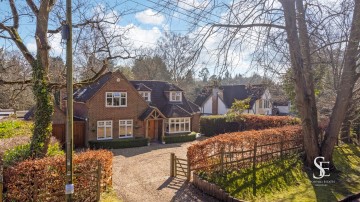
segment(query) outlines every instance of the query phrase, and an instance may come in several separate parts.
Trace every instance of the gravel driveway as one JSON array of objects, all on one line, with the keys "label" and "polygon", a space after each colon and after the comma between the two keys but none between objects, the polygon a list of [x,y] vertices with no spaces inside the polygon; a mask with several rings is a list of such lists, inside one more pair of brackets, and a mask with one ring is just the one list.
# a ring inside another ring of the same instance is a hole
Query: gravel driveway
[{"label": "gravel driveway", "polygon": [[214,199],[202,193],[182,178],[169,178],[170,166],[170,153],[174,153],[181,158],[186,158],[187,147],[195,142],[191,142],[189,143],[181,143],[165,145],[159,144],[153,144],[147,147],[134,148],[113,150],[114,155],[113,164],[113,186],[118,195],[126,202],[145,202],[188,201],[215,201]]}]

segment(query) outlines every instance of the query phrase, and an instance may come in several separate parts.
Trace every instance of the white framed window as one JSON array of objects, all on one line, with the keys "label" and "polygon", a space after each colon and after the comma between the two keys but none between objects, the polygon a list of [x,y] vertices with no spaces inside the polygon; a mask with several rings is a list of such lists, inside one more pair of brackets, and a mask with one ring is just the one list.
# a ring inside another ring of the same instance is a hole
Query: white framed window
[{"label": "white framed window", "polygon": [[190,118],[170,118],[168,121],[168,132],[171,133],[189,132],[190,132]]},{"label": "white framed window", "polygon": [[127,105],[127,92],[106,92],[106,107],[126,107]]},{"label": "white framed window", "polygon": [[264,104],[264,108],[270,108],[270,101],[269,100],[265,100]]},{"label": "white framed window", "polygon": [[262,109],[263,107],[263,100],[261,98],[259,101],[259,109]]},{"label": "white framed window", "polygon": [[146,100],[144,101],[149,101],[150,103],[151,99],[151,92],[147,91],[139,91],[140,95]]},{"label": "white framed window", "polygon": [[182,92],[180,91],[171,91],[170,94],[170,101],[182,101]]},{"label": "white framed window", "polygon": [[119,120],[119,138],[124,138],[133,137],[133,120]]},{"label": "white framed window", "polygon": [[112,122],[111,120],[108,120],[104,121],[97,121],[97,139],[99,140],[108,139],[112,139]]}]

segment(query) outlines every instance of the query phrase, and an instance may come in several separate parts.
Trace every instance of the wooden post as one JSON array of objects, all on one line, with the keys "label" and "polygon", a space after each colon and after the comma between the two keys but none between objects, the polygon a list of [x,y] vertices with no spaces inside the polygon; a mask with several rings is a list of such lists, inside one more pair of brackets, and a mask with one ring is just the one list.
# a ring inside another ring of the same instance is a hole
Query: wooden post
[{"label": "wooden post", "polygon": [[187,158],[187,181],[190,181],[191,179],[191,174],[190,161],[188,157]]},{"label": "wooden post", "polygon": [[97,177],[97,190],[96,201],[99,202],[100,200],[101,184],[101,171],[102,167],[100,161],[98,161]]},{"label": "wooden post", "polygon": [[257,146],[257,142],[254,143],[253,154],[253,167],[252,165],[253,169],[253,195],[256,196],[256,160]]},{"label": "wooden post", "polygon": [[[282,160],[283,156],[283,146],[284,142],[282,137],[281,139],[280,144],[280,157]],[[290,151],[289,153],[291,153]]]},{"label": "wooden post", "polygon": [[0,201],[2,202],[3,200],[3,196],[2,198],[3,192],[3,184],[1,180],[0,183]]},{"label": "wooden post", "polygon": [[175,178],[177,175],[177,171],[176,158],[177,158],[174,154],[174,174]]},{"label": "wooden post", "polygon": [[220,172],[223,173],[224,165],[224,148],[221,148],[220,155]]},{"label": "wooden post", "polygon": [[174,177],[175,176],[174,167],[175,154],[173,153],[171,153],[170,156],[170,177]]}]

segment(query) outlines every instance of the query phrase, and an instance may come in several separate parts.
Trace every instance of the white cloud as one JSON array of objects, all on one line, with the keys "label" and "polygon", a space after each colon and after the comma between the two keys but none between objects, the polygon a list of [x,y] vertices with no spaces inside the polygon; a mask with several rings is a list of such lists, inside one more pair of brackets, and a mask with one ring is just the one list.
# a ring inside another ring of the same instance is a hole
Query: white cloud
[{"label": "white cloud", "polygon": [[162,33],[158,27],[154,27],[151,29],[144,29],[140,27],[130,24],[131,25],[127,25],[126,28],[131,28],[126,35],[126,36],[130,42],[131,41],[135,48],[141,48],[139,47],[148,48],[154,48],[156,45],[157,40],[162,36]]},{"label": "white cloud", "polygon": [[147,24],[159,25],[162,24],[165,19],[164,16],[159,13],[155,12],[151,9],[148,9],[141,12],[139,12],[135,14],[135,18],[142,23]]},{"label": "white cloud", "polygon": [[[48,35],[48,41],[51,48],[50,51],[50,55],[53,56],[60,56],[62,52],[63,46],[62,48],[61,41],[61,34],[59,33],[55,34],[51,35],[53,36]],[[35,53],[36,53],[37,49],[36,41],[32,40],[26,44],[27,47],[30,52]]]}]

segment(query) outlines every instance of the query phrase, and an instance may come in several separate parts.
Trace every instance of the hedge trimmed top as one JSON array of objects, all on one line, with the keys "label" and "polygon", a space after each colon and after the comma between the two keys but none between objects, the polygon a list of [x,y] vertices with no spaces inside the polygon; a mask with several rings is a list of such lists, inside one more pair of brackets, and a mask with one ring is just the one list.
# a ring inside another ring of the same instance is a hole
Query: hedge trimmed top
[{"label": "hedge trimmed top", "polygon": [[205,116],[201,117],[200,122],[200,132],[208,136],[212,136],[225,133],[241,131],[252,130],[259,130],[271,128],[280,127],[288,125],[295,125],[300,124],[300,119],[287,116],[272,116],[254,115],[242,114],[240,119],[235,122],[229,122],[226,120],[226,116],[222,115]]}]

